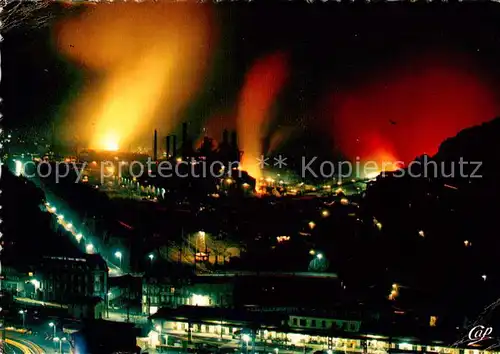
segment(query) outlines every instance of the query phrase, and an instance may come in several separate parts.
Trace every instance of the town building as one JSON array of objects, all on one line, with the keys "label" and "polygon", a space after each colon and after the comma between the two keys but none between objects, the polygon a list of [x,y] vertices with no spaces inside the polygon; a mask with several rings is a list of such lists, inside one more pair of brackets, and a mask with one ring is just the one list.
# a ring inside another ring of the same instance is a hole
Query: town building
[{"label": "town building", "polygon": [[92,254],[87,254],[77,257],[51,256],[43,257],[37,274],[43,301],[68,305],[76,317],[87,317],[96,318],[96,312],[91,309],[96,309],[98,317],[102,315],[103,311],[101,303],[105,303],[107,298],[108,280],[108,268],[101,256]]},{"label": "town building", "polygon": [[[159,349],[180,345],[185,346],[202,338],[204,341],[220,339],[236,343],[243,348],[251,347],[252,351],[267,352],[278,346],[285,346],[296,351],[313,352],[319,351],[331,353],[340,352],[379,353],[429,353],[464,354],[492,354],[493,351],[445,346],[444,342],[433,339],[423,340],[415,336],[409,337],[378,335],[365,331],[362,320],[348,317],[340,318],[335,313],[327,314],[309,313],[300,309],[265,308],[227,309],[193,306],[184,306],[176,309],[160,309],[151,319],[150,345]],[[187,343],[177,343],[176,338],[187,337]]]},{"label": "town building", "polygon": [[[165,277],[151,276],[143,278],[142,301],[142,310],[144,314],[150,315],[155,313],[159,308],[166,307],[174,308],[185,305],[209,307],[239,308],[249,305],[255,305],[272,307],[281,306],[305,306],[312,302],[319,304],[329,304],[335,296],[335,291],[339,285],[335,273],[324,273],[248,272],[243,272],[219,273],[187,277],[181,282]],[[294,291],[298,288],[309,289],[305,293]],[[323,291],[326,285],[330,290],[329,294]]]},{"label": "town building", "polygon": [[183,283],[175,282],[166,278],[160,278],[146,277],[143,282],[142,299],[142,310],[144,314],[153,314],[163,307],[175,308],[181,306],[188,305],[206,307],[232,307],[234,304],[234,283],[228,281],[224,278],[217,278],[195,277]]}]

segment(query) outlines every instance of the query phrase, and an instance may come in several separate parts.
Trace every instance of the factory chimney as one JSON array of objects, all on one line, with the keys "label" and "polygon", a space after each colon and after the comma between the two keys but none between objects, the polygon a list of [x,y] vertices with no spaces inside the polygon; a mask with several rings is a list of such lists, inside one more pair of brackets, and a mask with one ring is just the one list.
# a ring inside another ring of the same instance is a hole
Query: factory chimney
[{"label": "factory chimney", "polygon": [[235,132],[234,130],[231,134],[231,144],[232,148],[238,149],[237,134],[236,130]]},{"label": "factory chimney", "polygon": [[169,134],[166,138],[166,158],[168,159],[170,158],[170,154],[171,150],[170,152],[171,142],[171,137]]},{"label": "factory chimney", "polygon": [[227,130],[228,129],[224,129],[222,137],[222,144],[227,145],[229,144],[229,134]]},{"label": "factory chimney", "polygon": [[155,128],[154,133],[153,150],[153,160],[156,161],[157,161],[157,131]]},{"label": "factory chimney", "polygon": [[172,137],[172,155],[175,159],[177,152],[177,137],[178,136],[174,135]]},{"label": "factory chimney", "polygon": [[230,148],[231,152],[231,161],[241,161],[241,153],[238,146],[237,136],[237,132],[236,131],[232,131],[231,136]]}]

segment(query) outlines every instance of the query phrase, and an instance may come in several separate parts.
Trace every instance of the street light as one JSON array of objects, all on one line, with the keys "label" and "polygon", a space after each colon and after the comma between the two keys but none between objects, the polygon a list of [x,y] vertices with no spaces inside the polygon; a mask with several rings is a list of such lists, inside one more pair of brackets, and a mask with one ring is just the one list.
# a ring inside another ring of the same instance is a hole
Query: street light
[{"label": "street light", "polygon": [[154,254],[149,254],[148,257],[148,259],[149,257],[151,264],[154,258]]},{"label": "street light", "polygon": [[112,292],[108,292],[107,295],[107,316],[109,319],[109,314],[110,300],[111,295],[112,297]]},{"label": "street light", "polygon": [[62,344],[66,341],[66,338],[64,337],[60,338],[58,337],[54,337],[54,339],[53,339],[55,343],[59,342],[59,348],[60,346],[59,350],[60,354],[64,353],[63,352],[62,348]]},{"label": "street light", "polygon": [[36,279],[32,279],[29,281],[33,284],[35,291],[36,292],[40,287],[40,281],[39,281]]},{"label": "street light", "polygon": [[88,244],[87,243],[86,248],[87,253],[93,253],[94,249],[94,248],[93,244]]},{"label": "street light", "polygon": [[118,252],[115,252],[115,257],[119,259],[120,263],[120,268],[122,268],[122,253],[120,251],[116,251]]},{"label": "street light", "polygon": [[248,354],[248,345],[250,340],[250,336],[246,334],[244,334],[243,336],[242,334],[242,339],[246,344],[246,353]]},{"label": "street light", "polygon": [[56,337],[56,333],[57,327],[55,323],[53,322],[51,322],[50,321],[49,326],[53,328],[54,332],[54,338]]},{"label": "street light", "polygon": [[321,254],[317,254],[317,258],[321,260],[323,257],[324,256],[320,253]]},{"label": "street light", "polygon": [[22,327],[24,328],[25,326],[25,318],[27,311],[28,310],[21,310],[20,309],[19,314],[21,314],[23,323]]}]

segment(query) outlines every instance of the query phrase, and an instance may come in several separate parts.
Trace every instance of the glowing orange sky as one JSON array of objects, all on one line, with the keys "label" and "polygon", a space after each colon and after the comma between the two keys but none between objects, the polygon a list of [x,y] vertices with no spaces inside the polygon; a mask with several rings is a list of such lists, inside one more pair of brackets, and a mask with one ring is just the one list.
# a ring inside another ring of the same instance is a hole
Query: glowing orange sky
[{"label": "glowing orange sky", "polygon": [[277,52],[257,60],[247,74],[243,88],[240,94],[237,119],[237,128],[239,139],[239,148],[244,151],[242,164],[244,169],[254,178],[258,178],[262,175],[257,163],[257,159],[262,153],[262,142],[268,131],[268,124],[272,116],[271,108],[278,94],[285,83],[289,73],[287,55],[281,52]]},{"label": "glowing orange sky", "polygon": [[442,58],[412,59],[400,67],[383,73],[380,77],[373,79],[348,91],[331,95],[325,110],[327,118],[332,125],[334,139],[342,151],[349,159],[373,160],[379,163],[388,159],[408,162],[416,157],[425,153],[432,155],[436,153],[440,144],[446,139],[454,136],[462,129],[490,120],[496,116],[497,107],[491,90],[467,64],[456,64],[456,57]]},{"label": "glowing orange sky", "polygon": [[69,130],[78,132],[83,137],[91,136],[90,147],[113,150],[117,148],[128,149],[130,143],[139,141],[150,146],[152,131],[155,127],[167,132],[174,128],[178,122],[179,113],[199,87],[204,75],[211,45],[211,24],[207,6],[196,4],[169,4],[165,2],[119,3],[110,4],[102,3],[91,8],[79,17],[61,23],[56,32],[58,48],[66,55],[91,71],[92,75],[87,78],[85,90],[71,108]]}]

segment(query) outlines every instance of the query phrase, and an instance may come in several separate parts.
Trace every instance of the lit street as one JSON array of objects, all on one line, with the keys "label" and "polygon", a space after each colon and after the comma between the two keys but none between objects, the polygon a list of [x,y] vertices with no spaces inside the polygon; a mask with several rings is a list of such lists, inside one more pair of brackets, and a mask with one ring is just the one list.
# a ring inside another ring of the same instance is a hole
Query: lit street
[{"label": "lit street", "polygon": [[46,345],[41,337],[27,334],[22,334],[6,330],[6,342],[9,346],[12,353],[35,354],[52,353],[54,352],[50,347]]}]

